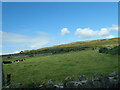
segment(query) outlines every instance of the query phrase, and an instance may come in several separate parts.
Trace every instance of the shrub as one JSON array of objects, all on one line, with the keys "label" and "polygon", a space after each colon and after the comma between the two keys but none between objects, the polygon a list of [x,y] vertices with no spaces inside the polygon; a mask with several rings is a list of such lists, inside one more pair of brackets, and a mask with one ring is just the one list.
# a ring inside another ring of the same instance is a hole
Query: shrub
[{"label": "shrub", "polygon": [[103,53],[115,55],[120,55],[120,45],[117,46],[110,49],[106,48],[107,47],[101,48],[99,49],[99,53]]},{"label": "shrub", "polygon": [[99,53],[107,53],[108,51],[108,50],[105,46],[104,48],[100,48],[99,51]]}]

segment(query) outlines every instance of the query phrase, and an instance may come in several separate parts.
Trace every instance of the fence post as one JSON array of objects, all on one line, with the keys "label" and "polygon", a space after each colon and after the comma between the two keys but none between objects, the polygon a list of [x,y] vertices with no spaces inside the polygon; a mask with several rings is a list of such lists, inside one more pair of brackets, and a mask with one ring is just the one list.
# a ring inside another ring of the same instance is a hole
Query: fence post
[{"label": "fence post", "polygon": [[6,86],[5,85],[5,80],[4,75],[3,64],[2,65],[2,87]]},{"label": "fence post", "polygon": [[8,87],[11,83],[11,74],[7,74],[7,85]]}]

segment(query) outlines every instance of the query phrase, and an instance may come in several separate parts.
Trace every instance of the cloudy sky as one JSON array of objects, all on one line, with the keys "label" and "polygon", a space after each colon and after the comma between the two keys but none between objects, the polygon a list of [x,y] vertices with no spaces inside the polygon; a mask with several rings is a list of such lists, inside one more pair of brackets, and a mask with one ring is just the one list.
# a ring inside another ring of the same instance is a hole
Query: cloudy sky
[{"label": "cloudy sky", "polygon": [[52,46],[55,45],[67,43],[79,41],[89,40],[93,40],[107,38],[111,38],[118,37],[118,12],[117,7],[118,9],[118,3],[116,2],[73,2],[55,2],[36,2],[38,3],[32,2],[10,2],[12,3],[4,2],[2,8],[2,31],[0,31],[0,34],[2,34],[2,38],[0,35],[0,39],[1,37],[3,42],[1,47],[1,45],[0,44],[0,48],[2,48],[2,54],[16,53],[23,50],[28,50],[35,49]]}]

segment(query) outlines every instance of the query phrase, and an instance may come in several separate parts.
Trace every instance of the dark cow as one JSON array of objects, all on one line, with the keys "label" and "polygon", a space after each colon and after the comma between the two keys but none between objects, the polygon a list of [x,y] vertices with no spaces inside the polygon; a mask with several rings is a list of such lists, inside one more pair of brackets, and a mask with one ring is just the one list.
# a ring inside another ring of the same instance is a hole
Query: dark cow
[{"label": "dark cow", "polygon": [[18,60],[13,61],[16,62],[18,62]]},{"label": "dark cow", "polygon": [[3,64],[11,64],[13,62],[11,61],[3,61]]},{"label": "dark cow", "polygon": [[14,60],[17,62],[18,62],[18,60]]}]

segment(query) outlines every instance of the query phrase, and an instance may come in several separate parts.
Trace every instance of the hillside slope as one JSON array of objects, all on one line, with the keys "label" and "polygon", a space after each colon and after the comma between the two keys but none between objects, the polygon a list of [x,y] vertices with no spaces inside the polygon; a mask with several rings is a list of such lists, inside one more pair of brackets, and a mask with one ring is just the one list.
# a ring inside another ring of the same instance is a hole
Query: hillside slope
[{"label": "hillside slope", "polygon": [[98,49],[102,47],[107,47],[111,48],[112,47],[117,46],[119,45],[118,40],[119,42],[120,38],[113,38],[111,39],[102,39],[96,40],[86,41],[72,42],[74,43],[63,44],[50,47],[47,47],[34,50],[29,50],[21,51],[20,53],[14,54],[2,55],[2,59],[5,60],[11,58],[16,58],[18,59],[24,57],[29,57],[34,56],[38,55],[36,56],[47,55],[56,54],[69,52],[74,51],[78,51],[90,49]]},{"label": "hillside slope", "polygon": [[102,39],[96,40],[86,41],[72,42],[74,43],[63,44],[50,47],[42,48],[34,50],[29,50],[23,51],[23,53],[32,52],[40,51],[50,49],[63,48],[71,47],[75,47],[82,46],[80,47],[84,46],[91,47],[97,47],[95,48],[100,47],[113,47],[118,45],[118,40],[119,42],[120,38],[113,38],[111,39]]},{"label": "hillside slope", "polygon": [[118,57],[115,55],[110,55],[99,53],[98,50],[84,50],[82,51],[72,52],[60,54],[50,55],[44,56],[28,57],[24,58],[27,60],[23,62],[17,62],[10,64],[4,64],[4,67],[5,77],[7,73],[11,73],[12,75],[12,82],[20,82],[24,84],[27,84],[33,81],[46,81],[50,79],[52,79],[56,81],[62,81],[63,79],[64,78],[68,76],[74,76],[76,77],[80,75],[80,74],[84,74],[88,76],[92,76],[90,75],[94,72],[98,72],[103,74],[107,74],[113,71],[117,71],[118,69]]}]

